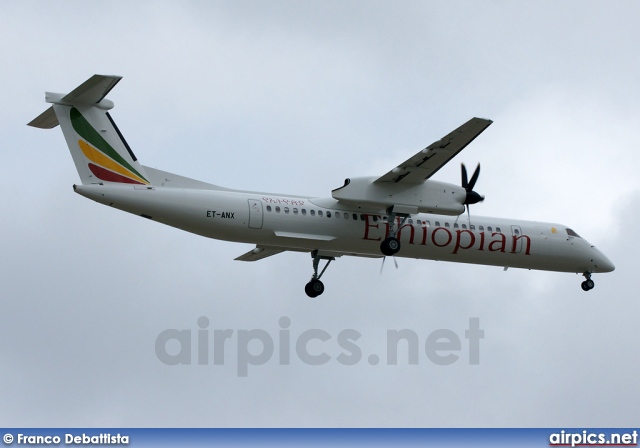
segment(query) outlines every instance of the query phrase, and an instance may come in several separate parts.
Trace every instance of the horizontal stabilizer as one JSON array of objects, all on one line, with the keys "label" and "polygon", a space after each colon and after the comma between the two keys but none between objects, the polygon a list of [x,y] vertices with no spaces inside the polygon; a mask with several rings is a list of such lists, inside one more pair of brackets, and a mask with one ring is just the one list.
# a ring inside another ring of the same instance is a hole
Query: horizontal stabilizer
[{"label": "horizontal stabilizer", "polygon": [[36,128],[45,129],[50,129],[54,128],[59,125],[58,119],[52,106],[30,122],[28,125]]},{"label": "horizontal stabilizer", "polygon": [[122,78],[121,76],[101,75],[94,75],[86,81],[62,98],[62,102],[68,104],[95,104],[103,100],[106,96]]},{"label": "horizontal stabilizer", "polygon": [[[46,101],[50,103],[68,105],[70,106],[82,104],[91,105],[96,105],[102,101],[105,97],[122,78],[121,76],[99,75],[94,75],[86,81],[69,93],[64,95],[47,92],[45,96]],[[59,125],[59,121],[53,108],[51,106],[27,125],[42,129],[52,129]],[[97,106],[105,109],[109,109],[113,107],[113,103],[105,99],[105,103]]]}]

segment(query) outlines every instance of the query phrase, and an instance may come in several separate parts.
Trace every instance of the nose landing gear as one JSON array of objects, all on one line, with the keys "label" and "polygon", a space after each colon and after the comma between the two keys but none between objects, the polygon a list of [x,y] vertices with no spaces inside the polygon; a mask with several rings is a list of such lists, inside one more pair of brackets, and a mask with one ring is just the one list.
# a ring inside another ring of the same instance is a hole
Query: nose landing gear
[{"label": "nose landing gear", "polygon": [[594,288],[595,284],[593,280],[591,278],[591,273],[587,272],[586,272],[582,275],[585,277],[585,281],[581,282],[581,287],[583,291],[589,291]]}]

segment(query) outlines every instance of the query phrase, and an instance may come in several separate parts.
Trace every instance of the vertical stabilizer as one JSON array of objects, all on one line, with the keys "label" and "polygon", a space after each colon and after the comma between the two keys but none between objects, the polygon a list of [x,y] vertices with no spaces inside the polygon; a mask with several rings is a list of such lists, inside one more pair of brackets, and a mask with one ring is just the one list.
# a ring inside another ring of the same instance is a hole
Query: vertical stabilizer
[{"label": "vertical stabilizer", "polygon": [[45,129],[50,129],[60,125],[83,184],[114,183],[148,185],[150,183],[143,167],[137,159],[108,112],[115,105],[105,97],[122,77],[114,76],[95,75],[67,95],[46,92],[45,100],[53,105],[27,125]]}]

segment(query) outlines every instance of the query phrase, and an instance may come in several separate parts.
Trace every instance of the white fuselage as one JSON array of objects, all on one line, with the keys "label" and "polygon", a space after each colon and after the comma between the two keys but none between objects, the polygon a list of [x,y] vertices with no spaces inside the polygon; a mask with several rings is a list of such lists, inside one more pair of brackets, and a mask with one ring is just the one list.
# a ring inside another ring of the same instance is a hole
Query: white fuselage
[{"label": "white fuselage", "polygon": [[[201,189],[137,186],[117,184],[73,186],[76,192],[95,201],[187,231],[214,239],[255,244],[279,249],[308,252],[318,250],[328,254],[381,257],[380,243],[385,237],[389,228],[384,210],[368,209],[362,207],[346,205],[332,198],[315,198],[247,192],[222,189]],[[615,268],[608,258],[583,238],[571,235],[562,224],[475,216],[470,223],[465,215],[456,217],[422,213],[411,216],[400,228],[398,237],[402,246],[397,256],[402,257],[565,272],[585,273],[610,272]]]},{"label": "white fuselage", "polygon": [[[466,208],[485,199],[474,189],[480,174],[480,163],[470,176],[462,163],[460,186],[431,179],[435,174],[492,124],[490,119],[474,117],[380,176],[347,178],[342,186],[332,190],[330,198],[316,198],[232,190],[143,165],[138,160],[108,112],[115,105],[105,97],[123,77],[110,75],[95,75],[67,94],[46,92],[45,100],[52,105],[30,122],[29,126],[44,129],[61,128],[82,183],[73,187],[77,193],[106,205],[190,232],[214,239],[255,244],[254,248],[235,259],[243,262],[256,261],[286,251],[310,252],[314,274],[304,288],[309,298],[323,294],[324,286],[320,279],[331,261],[343,255],[380,258],[384,255],[519,268],[581,273],[586,278],[580,285],[585,292],[594,288],[592,273],[613,271],[615,267],[603,254],[573,231],[560,224],[474,216],[473,221],[463,215]],[[326,261],[324,268],[319,270],[320,261]]]}]

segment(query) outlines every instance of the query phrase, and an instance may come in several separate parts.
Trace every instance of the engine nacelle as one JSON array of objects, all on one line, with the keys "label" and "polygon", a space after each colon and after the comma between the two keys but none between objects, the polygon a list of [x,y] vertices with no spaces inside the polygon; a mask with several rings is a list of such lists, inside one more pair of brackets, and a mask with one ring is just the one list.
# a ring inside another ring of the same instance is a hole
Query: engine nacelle
[{"label": "engine nacelle", "polygon": [[448,215],[459,215],[465,211],[464,203],[466,198],[466,191],[457,185],[431,180],[427,180],[419,184],[410,183],[376,182],[377,177],[360,177],[346,180],[343,186],[332,191],[332,195],[334,199],[352,204],[358,204],[383,208],[394,207],[398,210],[403,210],[407,213],[430,213]]}]

